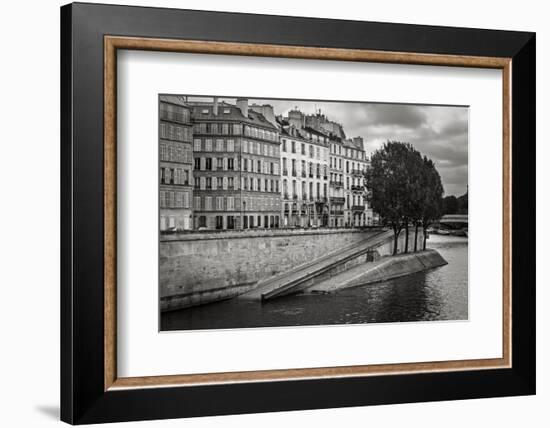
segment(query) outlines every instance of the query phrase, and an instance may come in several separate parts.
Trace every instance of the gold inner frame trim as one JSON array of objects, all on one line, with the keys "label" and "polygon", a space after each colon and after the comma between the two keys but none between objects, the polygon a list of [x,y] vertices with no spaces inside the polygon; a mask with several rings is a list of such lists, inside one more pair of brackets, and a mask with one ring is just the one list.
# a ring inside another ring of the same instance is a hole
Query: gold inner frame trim
[{"label": "gold inner frame trim", "polygon": [[[134,388],[174,386],[188,386],[210,384],[294,380],[302,379],[352,377],[416,373],[506,368],[511,367],[511,274],[511,224],[512,216],[511,195],[512,181],[511,158],[511,58],[429,54],[297,46],[148,38],[105,36],[104,41],[104,390]],[[502,358],[410,363],[286,369],[254,371],[118,378],[117,374],[116,273],[116,176],[116,111],[117,49],[209,54],[368,62],[502,69],[503,87],[503,283],[503,319],[502,326],[503,340]]]}]

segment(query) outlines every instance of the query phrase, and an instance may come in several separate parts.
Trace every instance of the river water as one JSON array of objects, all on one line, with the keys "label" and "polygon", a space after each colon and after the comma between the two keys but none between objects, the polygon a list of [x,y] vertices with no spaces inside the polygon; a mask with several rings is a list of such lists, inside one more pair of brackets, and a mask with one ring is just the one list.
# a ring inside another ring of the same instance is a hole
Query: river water
[{"label": "river water", "polygon": [[432,235],[428,241],[428,247],[438,250],[448,263],[444,266],[393,280],[343,290],[333,294],[302,294],[283,297],[264,303],[234,299],[161,314],[161,330],[182,330],[316,325],[376,323],[446,320],[464,320],[468,318],[468,239],[459,237]]}]

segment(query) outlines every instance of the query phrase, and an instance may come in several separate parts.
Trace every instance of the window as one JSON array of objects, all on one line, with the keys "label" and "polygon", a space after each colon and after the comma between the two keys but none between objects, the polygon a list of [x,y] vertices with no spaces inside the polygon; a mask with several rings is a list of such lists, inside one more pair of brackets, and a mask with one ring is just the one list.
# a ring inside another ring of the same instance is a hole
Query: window
[{"label": "window", "polygon": [[212,170],[212,158],[206,158],[205,161],[205,169],[208,170]]},{"label": "window", "polygon": [[194,139],[194,151],[201,151],[201,140],[199,139]]},{"label": "window", "polygon": [[220,196],[216,197],[216,210],[219,211],[223,211],[224,209],[224,198],[223,196]]},{"label": "window", "polygon": [[218,170],[222,170],[223,168],[223,158],[217,158],[216,165],[216,169]]},{"label": "window", "polygon": [[230,139],[232,140],[227,140],[227,152],[234,152],[234,140]]},{"label": "window", "polygon": [[234,229],[235,227],[235,225],[234,216],[228,216],[227,219],[227,229]]},{"label": "window", "polygon": [[209,109],[205,108],[206,109],[202,109],[201,113],[203,114],[207,114],[209,113]]},{"label": "window", "polygon": [[223,111],[224,114],[230,114],[230,109],[228,108],[224,108]]},{"label": "window", "polygon": [[198,158],[194,158],[194,169],[196,170],[200,170],[200,158],[196,157]]},{"label": "window", "polygon": [[282,139],[282,151],[285,152],[287,151],[287,144],[286,139]]},{"label": "window", "polygon": [[234,203],[234,197],[230,196],[231,197],[227,197],[227,211],[234,211],[235,208]]},{"label": "window", "polygon": [[223,216],[217,216],[215,217],[216,221],[216,229],[223,229]]},{"label": "window", "polygon": [[310,145],[309,148],[309,157],[312,158],[314,157],[314,153],[315,149],[313,145]]},{"label": "window", "polygon": [[223,140],[221,139],[217,139],[216,142],[216,151],[224,151],[224,147]]},{"label": "window", "polygon": [[222,125],[222,133],[226,135],[229,133],[229,124],[225,123],[223,124]]},{"label": "window", "polygon": [[234,188],[234,177],[228,177],[228,189],[233,190]]},{"label": "window", "polygon": [[205,198],[205,208],[204,206],[205,211],[211,211],[212,209],[212,198],[213,197],[207,196]]},{"label": "window", "polygon": [[189,208],[190,206],[190,193],[188,192],[184,192],[183,195],[183,208]]},{"label": "window", "polygon": [[206,216],[200,216],[199,219],[199,227],[206,227]]},{"label": "window", "polygon": [[175,204],[174,199],[174,192],[167,192],[167,202],[166,206],[171,208],[174,207]]},{"label": "window", "polygon": [[181,192],[176,192],[175,197],[175,207],[178,208],[182,208],[183,206],[183,193]]},{"label": "window", "polygon": [[261,173],[262,171],[262,165],[261,160],[258,160],[257,163],[257,171],[255,172]]},{"label": "window", "polygon": [[217,184],[216,182],[217,189],[222,189],[223,187],[223,178],[221,177],[217,177]]},{"label": "window", "polygon": [[259,177],[257,180],[257,189],[255,190],[260,191],[261,191],[261,180]]},{"label": "window", "polygon": [[227,169],[230,170],[234,170],[234,160],[233,158],[229,158],[227,161]]},{"label": "window", "polygon": [[292,153],[296,153],[295,141],[292,141],[291,144],[291,151]]},{"label": "window", "polygon": [[205,177],[205,188],[207,189],[211,189],[212,187],[212,178],[210,177]]}]

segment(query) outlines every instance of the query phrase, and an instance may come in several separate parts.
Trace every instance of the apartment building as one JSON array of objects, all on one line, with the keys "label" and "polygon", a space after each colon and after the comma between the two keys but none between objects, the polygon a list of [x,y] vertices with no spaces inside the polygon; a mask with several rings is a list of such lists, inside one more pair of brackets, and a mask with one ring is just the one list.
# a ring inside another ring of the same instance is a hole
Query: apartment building
[{"label": "apartment building", "polygon": [[275,228],[280,226],[281,203],[280,198],[280,162],[279,133],[277,127],[257,111],[249,108],[247,99],[238,99],[235,105],[218,101],[215,97],[212,102],[191,102],[193,126],[194,188],[193,205],[195,229],[221,229]]},{"label": "apartment building", "polygon": [[192,151],[193,129],[191,119],[191,109],[181,96],[161,95],[159,101],[159,113],[160,117],[159,130],[159,155],[160,183],[159,187],[160,225],[160,231],[168,231],[189,230],[193,228],[192,198],[193,194],[193,155]]}]

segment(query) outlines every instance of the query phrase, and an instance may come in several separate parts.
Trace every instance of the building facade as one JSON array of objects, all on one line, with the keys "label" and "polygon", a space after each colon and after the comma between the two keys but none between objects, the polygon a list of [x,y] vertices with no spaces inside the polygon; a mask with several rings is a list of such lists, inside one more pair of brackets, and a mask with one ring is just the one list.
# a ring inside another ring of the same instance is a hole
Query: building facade
[{"label": "building facade", "polygon": [[247,99],[237,99],[236,104],[221,102],[216,98],[206,102],[189,101],[180,96],[160,96],[160,139],[159,150],[160,182],[160,232],[194,230],[221,230],[290,227],[357,227],[373,224],[373,215],[367,204],[364,176],[369,160],[365,153],[362,137],[346,139],[343,126],[320,114],[307,116],[297,109],[290,110],[286,118],[276,117],[272,105],[249,105]]},{"label": "building facade", "polygon": [[191,109],[181,97],[175,96],[161,96],[159,101],[160,105],[159,144],[160,187],[159,185],[160,231],[172,231],[189,230],[193,228],[192,200],[193,196],[193,155],[192,151],[193,129],[191,119]]},{"label": "building facade", "polygon": [[228,229],[271,228],[279,227],[281,207],[280,194],[280,154],[278,129],[260,113],[248,108],[248,99],[238,99],[236,105],[220,103],[215,99],[209,103],[192,103],[194,174],[194,189],[193,204],[195,229]]},{"label": "building facade", "polygon": [[362,138],[347,139],[343,140],[333,136],[330,146],[330,158],[329,162],[330,174],[331,227],[356,227],[373,225],[373,214],[368,204],[367,197],[367,190],[365,185],[364,174],[369,164],[369,159],[365,152]]},{"label": "building facade", "polygon": [[[300,119],[294,121],[284,120],[280,121],[282,184],[281,194],[282,202],[282,211],[283,227],[327,227],[329,223],[328,194],[328,139],[326,135],[309,128],[299,128],[295,126],[304,122]],[[299,117],[299,112],[295,110],[289,113],[289,117]]]}]

